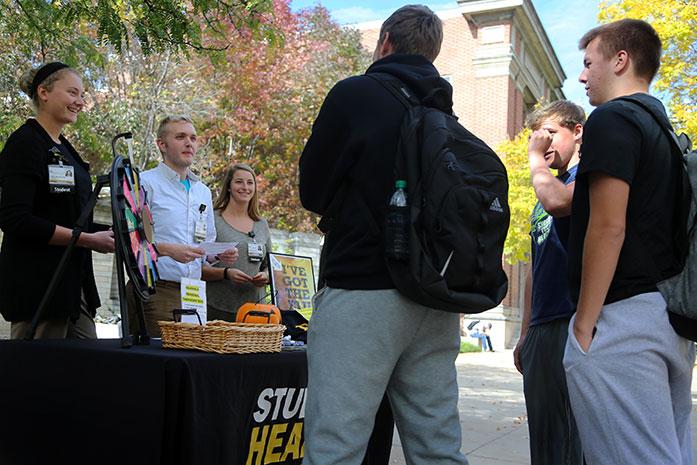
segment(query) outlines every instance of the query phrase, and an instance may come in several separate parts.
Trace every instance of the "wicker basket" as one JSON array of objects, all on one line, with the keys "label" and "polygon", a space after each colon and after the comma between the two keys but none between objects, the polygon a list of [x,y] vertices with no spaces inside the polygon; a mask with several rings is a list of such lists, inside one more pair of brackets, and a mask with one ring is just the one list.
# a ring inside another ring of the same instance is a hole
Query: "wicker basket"
[{"label": "wicker basket", "polygon": [[248,353],[271,352],[280,352],[283,334],[286,328],[282,325],[242,323],[233,323],[216,320],[203,325],[166,321],[158,321],[162,335],[162,347],[173,349],[191,349],[224,354],[229,353],[243,354]]}]

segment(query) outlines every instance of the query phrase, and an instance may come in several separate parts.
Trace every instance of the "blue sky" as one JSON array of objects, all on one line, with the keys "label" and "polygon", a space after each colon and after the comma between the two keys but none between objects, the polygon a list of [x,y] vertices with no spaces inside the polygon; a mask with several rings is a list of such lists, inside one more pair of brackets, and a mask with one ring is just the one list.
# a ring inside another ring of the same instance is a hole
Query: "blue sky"
[{"label": "blue sky", "polygon": [[[582,52],[578,50],[578,41],[585,32],[597,24],[598,2],[594,0],[531,0],[542,22],[547,34],[567,76],[563,89],[567,98],[583,106],[587,111],[591,111],[583,86],[576,80],[582,69]],[[310,7],[320,3],[330,11],[334,19],[342,24],[346,24],[386,18],[390,13],[402,5],[415,2],[402,0],[292,0],[292,8],[297,9]],[[423,2],[435,11],[456,8],[457,0],[444,1],[436,0]]]}]

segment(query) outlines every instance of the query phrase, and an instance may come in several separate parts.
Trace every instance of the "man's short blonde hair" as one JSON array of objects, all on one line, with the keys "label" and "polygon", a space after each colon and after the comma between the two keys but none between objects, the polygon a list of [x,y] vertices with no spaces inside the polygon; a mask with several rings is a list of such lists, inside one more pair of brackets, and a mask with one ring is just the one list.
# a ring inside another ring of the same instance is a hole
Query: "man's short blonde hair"
[{"label": "man's short blonde hair", "polygon": [[545,121],[555,121],[561,126],[573,131],[577,124],[584,125],[586,120],[585,112],[582,107],[568,100],[558,100],[544,106],[535,110],[527,117],[526,126],[533,130],[539,129]]},{"label": "man's short blonde hair", "polygon": [[169,115],[162,119],[159,124],[156,134],[158,139],[163,139],[166,132],[166,128],[168,124],[176,122],[187,122],[193,125],[193,122],[191,118],[185,115]]}]

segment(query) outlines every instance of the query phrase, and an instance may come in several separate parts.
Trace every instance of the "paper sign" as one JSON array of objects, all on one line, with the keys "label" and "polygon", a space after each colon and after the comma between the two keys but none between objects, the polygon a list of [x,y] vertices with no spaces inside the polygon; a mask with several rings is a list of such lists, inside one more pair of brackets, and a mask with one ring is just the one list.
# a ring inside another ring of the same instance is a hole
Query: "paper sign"
[{"label": "paper sign", "polygon": [[[205,324],[207,315],[206,284],[204,281],[182,277],[180,286],[181,296],[181,308],[195,310],[200,318],[201,323]],[[199,324],[199,319],[194,315],[182,315],[181,320],[183,322]]]},{"label": "paper sign", "polygon": [[274,253],[269,254],[271,273],[272,294],[274,298],[274,303],[282,310],[296,310],[309,320],[312,312],[312,298],[315,292],[314,272],[311,258]]}]

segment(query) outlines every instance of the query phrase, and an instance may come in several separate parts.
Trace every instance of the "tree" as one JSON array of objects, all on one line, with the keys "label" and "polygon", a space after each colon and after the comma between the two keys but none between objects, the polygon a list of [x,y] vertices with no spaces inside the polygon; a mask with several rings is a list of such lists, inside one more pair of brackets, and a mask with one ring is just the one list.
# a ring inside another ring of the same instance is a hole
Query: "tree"
[{"label": "tree", "polygon": [[608,22],[624,18],[634,18],[646,20],[655,28],[662,40],[664,49],[661,68],[654,84],[656,90],[666,93],[670,99],[669,107],[673,118],[679,128],[687,133],[695,141],[697,137],[697,3],[693,0],[615,0],[601,3],[599,18],[601,22]]},{"label": "tree", "polygon": [[274,5],[274,26],[285,38],[283,46],[279,47],[253,40],[240,40],[226,50],[224,58],[218,60],[213,67],[204,67],[208,72],[205,79],[217,83],[219,87],[217,115],[205,133],[210,140],[209,175],[218,179],[224,168],[232,162],[245,162],[254,166],[259,175],[262,209],[274,227],[299,231],[312,231],[316,222],[314,215],[303,209],[299,201],[297,168],[300,155],[311,130],[312,124],[328,91],[338,80],[364,71],[369,63],[368,54],[362,48],[358,31],[342,28],[331,19],[326,9],[319,7],[297,13],[291,12],[288,0],[275,0]]},{"label": "tree", "polygon": [[0,16],[12,19],[15,27],[15,33],[28,46],[41,51],[42,55],[56,43],[66,43],[67,47],[79,50],[91,46],[80,33],[74,33],[87,25],[96,31],[96,39],[101,45],[109,44],[119,52],[136,41],[146,55],[167,51],[186,52],[191,49],[203,50],[210,47],[205,38],[215,36],[218,41],[226,41],[218,24],[227,23],[253,31],[261,38],[272,41],[278,38],[265,15],[270,9],[272,0],[184,0],[93,0],[71,1],[17,0],[0,0]]},{"label": "tree", "polygon": [[[0,55],[5,65],[0,70],[0,148],[11,132],[33,113],[29,99],[20,92],[17,83],[20,74],[38,63],[56,60],[63,61],[76,68],[82,76],[89,102],[76,124],[66,127],[66,132],[83,156],[92,164],[94,174],[106,171],[111,158],[110,139],[116,133],[131,129],[134,133],[135,160],[140,168],[148,167],[159,157],[154,143],[153,132],[158,118],[168,113],[184,113],[196,116],[207,112],[216,103],[210,98],[209,83],[199,79],[192,67],[183,68],[181,62],[188,57],[181,49],[182,44],[171,44],[160,53],[152,53],[152,42],[144,47],[140,37],[135,31],[136,23],[124,22],[129,39],[120,43],[118,47],[100,43],[101,33],[97,19],[91,22],[82,17],[68,18],[58,15],[57,22],[46,35],[27,22],[26,12],[43,5],[0,0]],[[65,35],[65,40],[51,41],[51,34]],[[238,36],[233,29],[225,40],[234,41]],[[251,24],[245,30],[259,32]],[[265,24],[263,28],[271,30],[272,26]],[[193,48],[196,53],[206,52]],[[53,3],[39,2],[46,6]],[[59,13],[43,12],[47,15]],[[219,42],[221,48],[226,44]]]},{"label": "tree", "polygon": [[[125,54],[110,53],[108,61],[91,84],[91,106],[73,127],[68,128],[82,153],[95,167],[95,172],[106,171],[111,160],[110,140],[113,135],[126,131],[133,131],[134,162],[141,170],[151,167],[161,159],[155,143],[155,133],[158,122],[164,115],[181,114],[191,116],[195,120],[208,119],[215,104],[214,98],[216,90],[214,84],[200,78],[199,71],[170,52],[146,56],[135,46]],[[207,145],[203,143],[197,156],[199,160],[207,158]]]},{"label": "tree", "polygon": [[504,247],[504,253],[508,262],[514,264],[520,261],[527,262],[530,257],[530,223],[529,218],[536,201],[534,190],[531,184],[528,160],[528,140],[530,133],[529,129],[523,129],[513,140],[507,141],[498,146],[496,151],[500,156],[506,167],[508,173],[509,187],[509,202],[511,221],[507,238]]},{"label": "tree", "polygon": [[[159,159],[154,134],[158,120],[167,114],[180,113],[191,115],[202,139],[194,168],[215,191],[224,168],[234,161],[251,163],[258,171],[263,213],[273,226],[291,230],[311,231],[317,219],[301,207],[297,188],[298,161],[322,101],[333,84],[344,77],[363,72],[369,63],[369,55],[361,48],[359,32],[341,27],[331,19],[326,9],[318,7],[300,12],[291,11],[288,0],[274,0],[272,11],[266,13],[264,26],[285,39],[275,42],[261,38],[255,25],[241,26],[228,19],[214,24],[215,31],[202,26],[201,42],[210,45],[210,50],[197,50],[187,55],[173,49],[147,54],[136,34],[119,47],[99,43],[100,31],[85,20],[73,36],[81,38],[85,46],[77,50],[70,42],[49,42],[38,53],[31,45],[32,28],[22,27],[13,32],[11,19],[0,15],[0,58],[13,65],[0,68],[0,143],[31,114],[29,100],[17,90],[18,73],[39,61],[60,60],[76,66],[83,76],[90,102],[75,124],[66,127],[66,133],[78,150],[91,164],[94,174],[107,172],[111,158],[110,139],[117,133],[129,130],[134,133],[134,160],[140,169],[152,167]],[[18,36],[29,37],[21,46]]]}]

